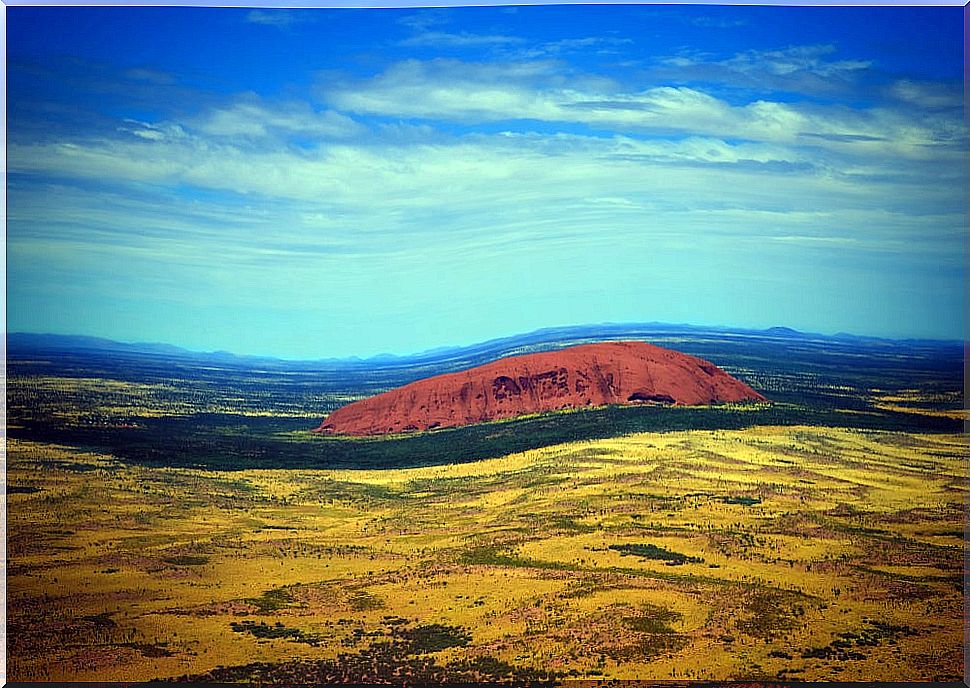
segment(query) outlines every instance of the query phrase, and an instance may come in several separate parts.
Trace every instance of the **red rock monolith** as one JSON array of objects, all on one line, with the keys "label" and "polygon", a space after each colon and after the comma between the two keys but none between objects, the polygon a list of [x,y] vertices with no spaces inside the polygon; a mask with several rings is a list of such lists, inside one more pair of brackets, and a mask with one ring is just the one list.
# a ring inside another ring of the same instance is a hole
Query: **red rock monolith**
[{"label": "red rock monolith", "polygon": [[562,409],[620,404],[651,404],[702,405],[764,400],[763,396],[707,361],[675,351],[636,341],[586,344],[559,350],[505,358],[467,370],[423,379],[372,397],[353,402],[332,412],[316,431],[326,433],[354,435],[371,435],[451,427]]}]

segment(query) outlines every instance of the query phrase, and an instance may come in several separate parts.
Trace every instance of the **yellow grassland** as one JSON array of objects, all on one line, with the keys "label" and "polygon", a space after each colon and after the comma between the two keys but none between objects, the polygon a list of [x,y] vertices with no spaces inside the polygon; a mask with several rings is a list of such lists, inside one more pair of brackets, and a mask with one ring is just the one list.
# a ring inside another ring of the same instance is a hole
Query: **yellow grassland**
[{"label": "yellow grassland", "polygon": [[[479,462],[403,470],[367,471],[257,470],[229,472],[141,467],[70,448],[12,440],[8,444],[8,676],[13,680],[135,681],[205,673],[219,666],[335,658],[386,638],[393,619],[408,626],[439,624],[464,628],[471,641],[435,651],[439,664],[487,656],[519,668],[543,668],[578,677],[632,679],[960,680],[963,654],[962,581],[964,500],[967,494],[967,438],[811,427],[760,427],[743,430],[654,433],[559,445]],[[246,620],[285,627],[303,635],[263,637],[231,627]],[[645,547],[683,557],[672,562],[643,555]]]},{"label": "yellow grassland", "polygon": [[[291,408],[270,410],[253,406],[251,401],[239,395],[231,396],[227,395],[207,400],[200,394],[189,392],[176,382],[150,383],[127,381],[96,377],[84,377],[68,378],[42,375],[20,376],[14,375],[8,381],[9,388],[18,390],[36,403],[38,398],[47,401],[72,402],[52,412],[52,416],[69,421],[89,420],[93,412],[102,423],[121,424],[130,419],[157,418],[204,412],[209,413],[230,413],[241,416],[305,418],[319,420],[319,413],[307,410],[294,403]],[[344,403],[360,398],[352,395],[328,395],[333,402]]]},{"label": "yellow grassland", "polygon": [[[872,400],[874,408],[898,412],[918,413],[927,415],[960,419],[970,422],[970,409],[964,408],[962,396],[957,392],[951,392],[932,394],[928,394],[923,390],[912,389],[908,390],[899,390],[892,393],[877,393]],[[926,402],[948,405],[952,408],[925,408]]]}]

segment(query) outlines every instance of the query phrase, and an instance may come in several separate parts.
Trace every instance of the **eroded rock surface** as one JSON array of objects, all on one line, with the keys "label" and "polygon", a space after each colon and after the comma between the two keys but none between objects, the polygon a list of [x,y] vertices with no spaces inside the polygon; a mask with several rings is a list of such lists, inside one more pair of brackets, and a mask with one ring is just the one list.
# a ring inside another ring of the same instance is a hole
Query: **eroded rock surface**
[{"label": "eroded rock surface", "polygon": [[707,361],[678,352],[641,342],[607,342],[576,346],[560,350],[506,358],[464,371],[427,378],[345,406],[330,414],[319,428],[320,432],[354,435],[369,435],[450,427],[560,409],[615,404],[661,404],[700,405],[764,400],[760,394]]}]

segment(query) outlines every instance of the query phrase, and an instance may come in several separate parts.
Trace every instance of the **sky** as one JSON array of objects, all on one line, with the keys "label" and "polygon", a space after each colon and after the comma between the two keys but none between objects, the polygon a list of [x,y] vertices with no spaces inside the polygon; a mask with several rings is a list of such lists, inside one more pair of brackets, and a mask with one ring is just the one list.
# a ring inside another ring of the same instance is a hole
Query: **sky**
[{"label": "sky", "polygon": [[170,343],[192,349],[298,358],[409,353],[564,325],[609,322],[664,322],[900,337],[963,338],[965,235],[962,8],[602,5],[371,9],[121,8],[7,7],[7,329]]}]

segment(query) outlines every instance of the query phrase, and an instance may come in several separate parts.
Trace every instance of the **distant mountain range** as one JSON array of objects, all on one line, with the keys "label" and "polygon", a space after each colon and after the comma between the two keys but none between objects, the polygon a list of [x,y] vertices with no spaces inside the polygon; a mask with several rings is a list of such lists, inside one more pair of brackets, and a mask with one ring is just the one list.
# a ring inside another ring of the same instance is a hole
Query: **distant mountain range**
[{"label": "distant mountain range", "polygon": [[465,346],[439,348],[407,356],[385,354],[367,358],[292,360],[218,352],[197,352],[166,344],[126,343],[96,337],[21,333],[10,333],[7,339],[7,376],[32,375],[105,378],[140,383],[170,383],[174,380],[221,389],[229,378],[256,388],[306,392],[359,396],[375,394],[433,376],[467,370],[508,357],[552,351],[579,345],[610,341],[641,341],[702,359],[749,384],[760,384],[752,375],[764,374],[811,379],[821,371],[852,370],[854,378],[883,379],[888,369],[919,384],[915,371],[938,373],[942,369],[955,379],[963,375],[964,345],[960,341],[894,340],[846,335],[827,336],[779,327],[762,330],[721,328],[659,323],[607,324],[550,328]]},{"label": "distant mountain range", "polygon": [[[260,360],[265,357],[239,355],[224,351],[206,352],[199,352],[164,343],[141,342],[129,343],[94,336],[32,333],[15,332],[7,335],[7,352],[26,351],[75,351],[121,352],[172,357],[217,359],[222,360]],[[278,360],[271,357],[265,360]]]},{"label": "distant mountain range", "polygon": [[722,338],[738,338],[755,337],[762,340],[790,340],[823,344],[864,343],[888,346],[950,345],[962,342],[949,340],[915,339],[898,340],[841,333],[830,335],[803,332],[787,327],[773,327],[763,330],[654,323],[612,323],[546,328],[527,333],[494,339],[472,345],[440,347],[410,355],[380,354],[367,358],[352,357],[293,360],[263,356],[235,354],[227,351],[201,352],[163,343],[138,342],[130,343],[92,336],[14,332],[7,335],[7,355],[15,357],[25,353],[50,352],[87,352],[127,354],[238,366],[268,365],[274,368],[357,368],[411,367],[416,365],[469,362],[476,365],[483,357],[494,358],[556,349],[577,344],[620,339],[666,340],[681,333],[695,339],[707,333]]}]

